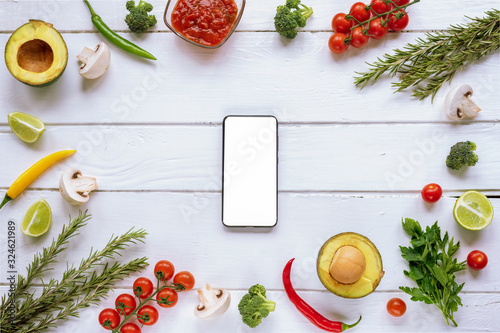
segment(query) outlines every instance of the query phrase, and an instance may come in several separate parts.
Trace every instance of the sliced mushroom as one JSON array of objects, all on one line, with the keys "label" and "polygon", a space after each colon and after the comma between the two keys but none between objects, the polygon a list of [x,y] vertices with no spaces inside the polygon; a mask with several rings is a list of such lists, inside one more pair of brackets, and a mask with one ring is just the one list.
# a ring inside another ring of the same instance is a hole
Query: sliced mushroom
[{"label": "sliced mushroom", "polygon": [[210,319],[218,317],[227,311],[230,304],[231,298],[229,292],[225,289],[219,289],[215,290],[211,288],[210,284],[206,284],[203,288],[198,290],[198,294],[201,301],[201,303],[195,308],[194,312],[197,317],[203,319]]},{"label": "sliced mushroom", "polygon": [[451,90],[446,97],[445,106],[446,111],[449,117],[455,120],[472,119],[476,117],[479,111],[481,110],[469,97],[473,95],[473,91],[472,87],[466,84],[458,86]]},{"label": "sliced mushroom", "polygon": [[100,42],[94,50],[85,47],[81,53],[77,57],[82,63],[79,70],[80,75],[88,79],[95,79],[103,75],[107,70],[109,66],[110,62],[110,52],[108,46],[104,42]]},{"label": "sliced mushroom", "polygon": [[74,169],[67,169],[63,174],[60,180],[59,187],[61,194],[66,201],[72,205],[81,205],[85,203],[89,200],[89,193],[93,190],[98,188],[95,177],[83,177],[81,171]]}]

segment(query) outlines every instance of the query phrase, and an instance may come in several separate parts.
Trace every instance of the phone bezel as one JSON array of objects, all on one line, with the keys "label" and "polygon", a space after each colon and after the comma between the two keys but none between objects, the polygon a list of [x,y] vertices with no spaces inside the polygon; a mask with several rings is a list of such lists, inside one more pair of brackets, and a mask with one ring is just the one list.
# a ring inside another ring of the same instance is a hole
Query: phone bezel
[{"label": "phone bezel", "polygon": [[[278,221],[278,191],[278,166],[279,160],[278,156],[279,146],[278,123],[278,119],[272,115],[228,115],[224,117],[222,125],[223,129],[222,142],[222,200],[222,205],[221,219],[224,226],[231,228],[272,228],[276,226]],[[275,216],[276,216],[274,224],[270,225],[229,225],[224,222],[224,174],[225,150],[226,124],[226,120],[231,117],[248,118],[260,118],[264,117],[269,118],[274,118],[276,123],[276,138],[275,136],[276,144],[276,161],[275,165],[276,165],[275,171],[276,175],[276,209]]]}]

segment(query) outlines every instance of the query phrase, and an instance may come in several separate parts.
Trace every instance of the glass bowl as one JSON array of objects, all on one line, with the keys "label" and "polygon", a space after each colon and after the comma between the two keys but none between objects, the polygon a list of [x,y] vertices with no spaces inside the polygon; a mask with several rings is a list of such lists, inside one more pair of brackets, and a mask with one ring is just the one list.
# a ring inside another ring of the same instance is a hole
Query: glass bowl
[{"label": "glass bowl", "polygon": [[164,14],[164,21],[168,28],[175,34],[179,37],[186,41],[190,43],[204,48],[213,49],[219,48],[221,46],[226,42],[235,30],[239,23],[243,13],[245,6],[246,0],[234,0],[235,3],[238,9],[237,15],[232,27],[224,39],[221,40],[221,42],[215,45],[207,45],[199,43],[188,38],[182,34],[174,28],[171,20],[173,9],[174,11],[175,6],[179,0],[168,0],[166,6]]}]

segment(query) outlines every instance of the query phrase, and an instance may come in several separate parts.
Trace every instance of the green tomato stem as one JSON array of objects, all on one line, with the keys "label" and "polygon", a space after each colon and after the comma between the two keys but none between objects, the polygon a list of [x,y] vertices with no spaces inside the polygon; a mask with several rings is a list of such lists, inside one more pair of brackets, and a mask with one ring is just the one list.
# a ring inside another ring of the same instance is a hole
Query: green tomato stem
[{"label": "green tomato stem", "polygon": [[[381,14],[378,14],[374,12],[375,16],[368,19],[368,20],[361,22],[351,15],[350,14],[346,15],[346,19],[353,20],[358,23],[351,27],[350,32],[348,36],[345,40],[346,45],[351,45],[349,44],[352,39],[352,31],[356,28],[361,26],[363,29],[363,33],[368,36],[365,32],[369,31],[364,26],[374,20],[387,15],[387,19],[380,20],[384,28],[389,21],[389,14],[396,12],[399,12],[400,9],[405,9],[409,6],[414,4],[420,2],[420,0],[415,0],[405,5],[397,6],[393,1],[389,0],[386,4],[391,2],[395,7],[395,8]],[[364,8],[368,8],[369,12],[371,9],[371,5],[368,5]]]},{"label": "green tomato stem", "polygon": [[[138,304],[134,310],[129,315],[125,316],[125,317],[116,328],[112,330],[112,333],[119,333],[121,328],[128,320],[134,316],[139,316],[137,312],[143,305],[152,300],[156,302],[155,297],[161,290],[168,288],[173,289],[176,291],[183,291],[185,288],[181,285],[177,284],[173,284],[171,285],[167,284],[161,287],[159,286],[160,282],[159,278],[157,281],[157,289],[147,298],[142,301],[141,302],[141,298],[137,297],[138,299]],[[162,280],[165,282],[165,279]]]}]

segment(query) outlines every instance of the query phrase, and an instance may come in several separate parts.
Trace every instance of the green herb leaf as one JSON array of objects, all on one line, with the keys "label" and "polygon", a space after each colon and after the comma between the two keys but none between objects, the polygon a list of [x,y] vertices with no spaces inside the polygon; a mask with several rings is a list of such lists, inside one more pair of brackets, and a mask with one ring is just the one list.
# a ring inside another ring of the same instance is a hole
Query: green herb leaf
[{"label": "green herb leaf", "polygon": [[400,246],[402,257],[409,262],[409,270],[403,273],[417,284],[418,288],[413,288],[401,286],[400,289],[411,296],[411,300],[424,302],[427,304],[433,304],[441,310],[448,324],[450,320],[456,327],[457,325],[453,317],[453,313],[458,311],[458,306],[463,306],[459,294],[465,284],[458,285],[455,281],[455,277],[454,273],[465,269],[465,261],[459,263],[456,258],[451,257],[459,248],[459,241],[455,245],[453,237],[450,239],[447,231],[442,239],[441,236],[441,231],[436,221],[432,226],[427,226],[423,232],[419,222],[412,219],[407,218],[403,220],[403,229],[411,238],[410,242],[411,247]]}]

